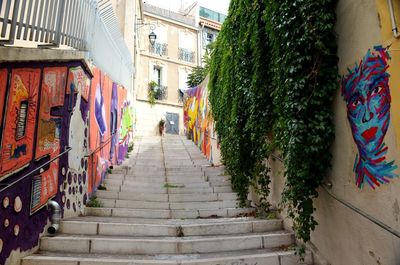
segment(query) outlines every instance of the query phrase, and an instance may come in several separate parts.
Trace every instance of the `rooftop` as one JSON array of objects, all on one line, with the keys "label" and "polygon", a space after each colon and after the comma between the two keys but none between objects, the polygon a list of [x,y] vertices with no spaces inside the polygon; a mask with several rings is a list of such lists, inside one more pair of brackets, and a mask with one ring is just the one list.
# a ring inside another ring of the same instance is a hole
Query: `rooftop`
[{"label": "rooftop", "polygon": [[144,11],[152,14],[179,22],[195,27],[196,26],[195,19],[193,16],[189,16],[189,15],[186,16],[177,12],[172,11],[158,7],[145,3],[144,4]]}]

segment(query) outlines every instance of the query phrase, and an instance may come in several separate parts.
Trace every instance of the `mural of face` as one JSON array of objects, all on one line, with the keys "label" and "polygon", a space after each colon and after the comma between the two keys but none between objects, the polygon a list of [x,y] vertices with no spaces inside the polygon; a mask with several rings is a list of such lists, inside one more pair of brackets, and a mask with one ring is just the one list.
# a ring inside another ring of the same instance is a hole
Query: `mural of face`
[{"label": "mural of face", "polygon": [[389,87],[389,75],[386,71],[388,67],[387,63],[390,58],[386,49],[380,46],[376,46],[373,51],[369,50],[360,63],[353,68],[347,75],[342,78],[341,87],[342,93],[347,105],[347,115],[350,123],[353,136],[359,152],[354,169],[356,173],[356,183],[358,187],[362,188],[365,180],[373,188],[381,184],[389,182],[388,178],[392,178],[396,176],[392,171],[398,167],[393,165],[393,161],[389,163],[384,162],[388,147],[384,145],[384,140],[390,121],[390,105],[391,99]]}]

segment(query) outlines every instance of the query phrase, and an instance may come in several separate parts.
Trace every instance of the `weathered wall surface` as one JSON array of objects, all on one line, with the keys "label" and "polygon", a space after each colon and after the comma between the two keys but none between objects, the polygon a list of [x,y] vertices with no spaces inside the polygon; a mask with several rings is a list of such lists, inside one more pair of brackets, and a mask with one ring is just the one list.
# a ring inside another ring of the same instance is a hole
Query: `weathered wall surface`
[{"label": "weathered wall surface", "polygon": [[221,165],[220,156],[220,151],[216,133],[214,129],[214,122],[210,110],[210,106],[208,100],[208,91],[207,87],[208,83],[208,76],[202,83],[197,86],[186,91],[184,98],[184,119],[185,133],[200,149],[213,165]]},{"label": "weathered wall surface", "polygon": [[[61,206],[64,217],[79,215],[83,210],[87,200],[96,189],[99,183],[91,180],[99,178],[94,171],[90,171],[95,150],[103,150],[102,138],[90,146],[92,131],[100,127],[95,122],[97,116],[92,116],[96,105],[91,94],[96,93],[96,82],[91,85],[92,73],[87,70],[80,61],[61,63],[8,63],[0,64],[0,140],[0,264],[18,264],[18,258],[38,245],[39,236],[45,231],[49,215],[46,205],[49,199],[57,201]],[[125,156],[132,128],[126,114],[130,112],[125,89],[110,81],[112,89],[107,90],[100,85],[100,94],[104,91],[110,92],[110,102],[103,110],[107,114],[104,120],[107,125],[106,132],[110,135],[110,129],[115,133],[105,149],[105,153],[99,156],[107,161],[107,165],[121,163]],[[94,77],[108,79],[95,68]],[[101,168],[102,175],[108,168]],[[11,187],[6,185],[15,182]]]},{"label": "weathered wall surface", "polygon": [[[335,97],[333,107],[335,111],[334,121],[336,138],[332,150],[332,168],[325,179],[332,184],[331,193],[381,221],[396,230],[400,231],[399,209],[400,189],[399,171],[398,166],[400,155],[398,147],[400,131],[399,108],[400,101],[399,48],[400,42],[392,37],[388,6],[386,1],[341,0],[337,7],[337,20],[339,71],[341,77]],[[317,247],[322,259],[333,265],[349,264],[360,265],[373,265],[377,264],[394,265],[400,263],[400,239],[394,236],[330,197],[324,189],[320,188],[319,198],[315,200],[316,218],[319,224],[312,234],[312,243]],[[269,161],[274,175],[271,198],[274,203],[279,202],[279,197],[284,181],[282,174],[283,168],[279,161]],[[400,18],[400,7],[394,0],[396,17]]]},{"label": "weathered wall surface", "polygon": [[158,124],[161,119],[166,120],[166,113],[172,113],[179,115],[179,125],[178,134],[183,135],[183,114],[182,107],[178,105],[166,104],[156,104],[152,106],[146,101],[135,101],[135,115],[138,117],[136,125],[137,129],[135,133],[137,135],[146,136],[150,136],[159,135],[159,131]]},{"label": "weathered wall surface", "polygon": [[[337,22],[339,69],[341,77],[333,103],[336,139],[332,147],[332,167],[326,177],[326,182],[332,183],[331,193],[400,232],[400,183],[399,174],[400,154],[399,150],[400,138],[400,40],[394,38],[391,31],[390,15],[387,1],[363,0],[340,0],[337,6]],[[335,200],[323,188],[319,188],[319,198],[315,200],[316,211],[315,216],[319,224],[313,233],[311,242],[317,247],[320,256],[316,257],[315,264],[324,264],[341,265],[345,264],[358,265],[400,265],[400,239],[394,236]],[[267,162],[271,168],[272,178],[270,200],[273,205],[278,207],[284,183],[284,165],[277,159],[271,159]],[[192,113],[193,109],[203,109],[198,107],[194,97],[190,97],[185,108],[189,131],[205,130],[200,127],[205,116],[202,112]],[[393,1],[396,19],[400,22],[400,3]],[[194,88],[193,94],[205,95],[201,88]],[[285,224],[289,229],[292,223],[285,217]],[[195,133],[194,140],[201,142],[201,136]],[[282,216],[286,217],[283,210]]]}]

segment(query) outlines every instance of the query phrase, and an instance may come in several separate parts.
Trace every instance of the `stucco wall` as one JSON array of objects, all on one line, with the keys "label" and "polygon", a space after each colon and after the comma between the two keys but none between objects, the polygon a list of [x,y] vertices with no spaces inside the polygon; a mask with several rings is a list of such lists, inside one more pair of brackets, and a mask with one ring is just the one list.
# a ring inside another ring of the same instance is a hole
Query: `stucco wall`
[{"label": "stucco wall", "polygon": [[[369,161],[372,169],[378,175],[364,176],[362,185],[356,183],[356,173],[353,169],[363,147],[357,146],[356,141],[357,137],[354,133],[348,118],[349,107],[341,93],[341,82],[338,83],[332,106],[334,110],[335,140],[332,149],[332,167],[326,177],[325,181],[332,184],[331,193],[358,208],[396,230],[400,232],[400,181],[399,176],[400,154],[399,150],[400,140],[400,40],[394,38],[391,32],[391,25],[387,1],[371,0],[339,0],[337,7],[337,19],[336,30],[338,37],[339,74],[344,78],[358,66],[366,71],[362,63],[374,57],[378,63],[385,66],[384,70],[378,68],[377,72],[388,73],[388,84],[385,84],[384,78],[377,79],[377,90],[369,89],[367,102],[372,101],[373,93],[387,100],[385,106],[390,105],[387,131],[383,135],[383,145],[377,143],[374,161]],[[400,265],[400,239],[392,235],[375,224],[330,197],[324,189],[319,188],[319,196],[315,201],[316,212],[315,217],[319,224],[312,234],[311,243],[316,247],[315,264],[350,265]],[[284,185],[284,165],[278,159],[271,159],[267,162],[271,168],[272,179],[270,201],[275,207],[279,207],[280,195]],[[375,83],[370,82],[368,78],[377,74],[373,73],[368,77],[362,76],[354,81],[355,86],[363,88]],[[400,2],[393,1],[397,24],[400,25]],[[379,115],[379,104],[369,108],[371,115]],[[291,223],[282,210],[282,214],[286,228],[291,229]],[[361,126],[365,121],[358,116],[359,123],[353,126]],[[367,79],[366,85],[360,85],[359,80]],[[385,120],[382,124],[373,125],[380,128],[386,126]],[[378,178],[381,172],[384,178]],[[380,138],[375,134],[373,139]],[[387,92],[380,92],[387,88]],[[367,183],[371,179],[371,185]],[[253,201],[257,199],[251,196]]]},{"label": "stucco wall", "polygon": [[182,107],[178,105],[156,104],[152,106],[146,101],[138,100],[135,104],[135,109],[137,120],[136,129],[135,135],[146,136],[150,136],[159,135],[159,131],[158,126],[160,120],[162,119],[166,120],[166,112],[179,114],[179,134],[182,135],[184,130],[183,123],[183,112]]},{"label": "stucco wall", "polygon": [[[389,18],[388,7],[385,1],[341,0],[337,7],[337,21],[336,29],[338,37],[339,72],[342,76],[348,73],[347,68],[352,68],[361,61],[369,49],[373,50],[374,46],[381,45],[385,47],[392,44],[387,51],[392,59],[388,61],[389,85],[392,100],[390,112],[391,120],[384,141],[389,149],[385,161],[394,161],[395,165],[399,163],[398,139],[400,131],[395,129],[400,125],[398,106],[400,99],[399,95],[400,83],[399,66],[398,62],[399,56],[398,50],[399,41],[393,38],[390,31],[391,27]],[[315,201],[317,210],[316,217],[319,224],[312,236],[312,241],[331,264],[347,264],[362,265],[377,264],[394,265],[400,263],[400,239],[393,236],[376,225],[343,206],[328,196],[324,190],[320,190],[320,198]],[[352,132],[347,116],[346,104],[338,88],[333,105],[335,112],[336,139],[332,149],[333,158],[331,171],[326,180],[333,184],[331,191],[337,196],[376,218],[400,232],[399,208],[400,192],[400,180],[396,178],[374,189],[366,184],[361,188],[357,187],[353,170],[355,157],[358,153],[357,145],[353,139]],[[400,18],[399,6],[396,6],[396,15]],[[395,173],[400,174],[399,170],[395,168]]]}]

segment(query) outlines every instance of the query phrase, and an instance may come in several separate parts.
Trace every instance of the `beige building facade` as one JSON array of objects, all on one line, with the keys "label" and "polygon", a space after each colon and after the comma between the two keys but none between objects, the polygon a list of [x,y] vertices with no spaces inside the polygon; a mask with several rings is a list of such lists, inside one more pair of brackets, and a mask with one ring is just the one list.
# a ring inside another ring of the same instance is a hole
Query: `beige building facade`
[{"label": "beige building facade", "polygon": [[[193,67],[198,66],[198,29],[196,26],[195,18],[191,16],[185,16],[179,13],[167,10],[150,5],[144,3],[144,19],[140,21],[139,32],[141,46],[138,61],[137,77],[135,82],[136,92],[137,135],[156,135],[158,132],[158,123],[162,119],[167,121],[166,129],[166,133],[183,134],[182,90],[186,89],[186,84],[187,78]],[[155,90],[155,105],[151,105],[149,101],[149,83],[153,81],[156,85]],[[152,45],[149,40],[149,35],[152,31],[156,34],[156,42]]]}]

